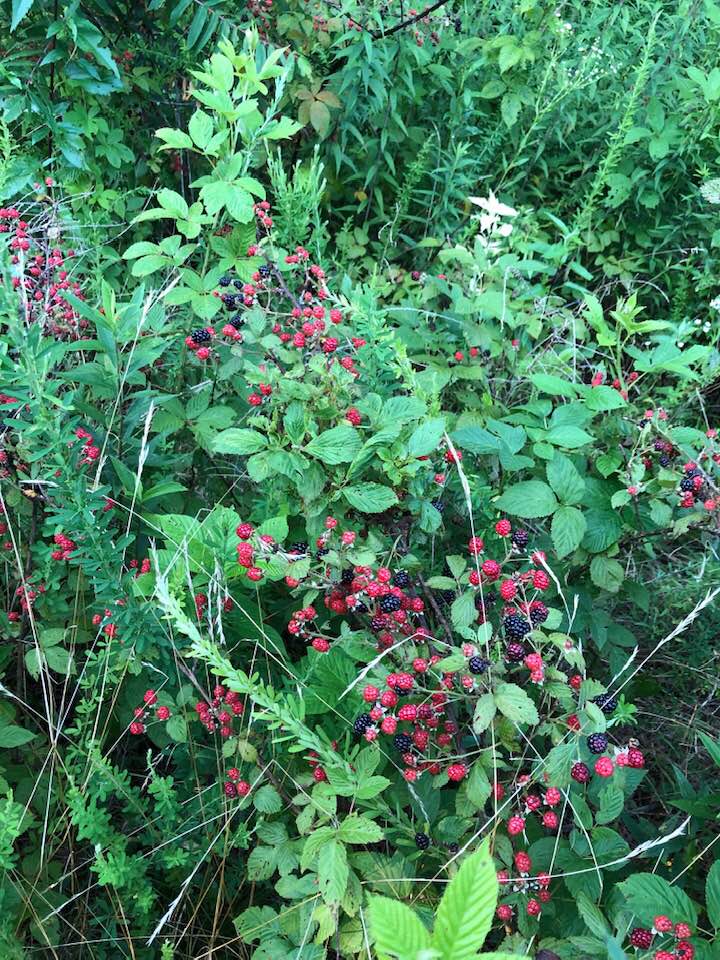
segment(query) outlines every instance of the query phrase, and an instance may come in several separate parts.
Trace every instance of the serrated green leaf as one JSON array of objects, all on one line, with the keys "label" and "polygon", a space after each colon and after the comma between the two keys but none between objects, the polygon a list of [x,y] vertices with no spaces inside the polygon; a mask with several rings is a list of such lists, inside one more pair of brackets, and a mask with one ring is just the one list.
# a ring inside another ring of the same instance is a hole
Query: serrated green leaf
[{"label": "serrated green leaf", "polygon": [[388,509],[398,502],[397,497],[393,490],[381,484],[370,482],[347,487],[341,492],[349,504],[364,513],[378,513]]},{"label": "serrated green leaf", "polygon": [[335,839],[327,840],[320,849],[318,860],[318,883],[321,894],[326,903],[338,903],[344,896],[349,876],[346,848],[342,843]]},{"label": "serrated green leaf", "polygon": [[408,906],[400,901],[381,896],[374,895],[369,898],[368,911],[370,928],[375,942],[375,949],[381,954],[399,958],[403,960],[413,960],[419,952],[429,947],[430,936],[420,920]]},{"label": "serrated green leaf", "polygon": [[248,429],[230,428],[220,432],[211,440],[211,448],[213,452],[223,454],[247,455],[256,453],[266,448],[268,439],[256,431]]},{"label": "serrated green leaf", "polygon": [[498,895],[498,885],[495,867],[489,852],[489,845],[486,839],[479,850],[463,861],[458,872],[448,886],[438,907],[432,945],[439,953],[442,960],[470,960],[476,956],[484,941],[491,926]]},{"label": "serrated green leaf", "polygon": [[362,440],[360,434],[350,426],[341,425],[323,432],[309,442],[305,447],[305,451],[318,459],[322,462],[331,465],[352,461],[362,446]]},{"label": "serrated green leaf", "polygon": [[497,508],[513,516],[524,518],[544,517],[554,512],[558,505],[557,499],[548,484],[538,480],[521,481],[508,488],[496,502]]},{"label": "serrated green leaf", "polygon": [[497,709],[512,722],[520,724],[537,724],[539,720],[537,709],[534,703],[525,691],[515,684],[507,683],[501,683],[496,688],[494,698]]},{"label": "serrated green leaf", "polygon": [[562,559],[578,548],[582,541],[586,531],[586,523],[585,516],[577,507],[561,505],[553,515],[551,527],[551,537],[558,557]]}]

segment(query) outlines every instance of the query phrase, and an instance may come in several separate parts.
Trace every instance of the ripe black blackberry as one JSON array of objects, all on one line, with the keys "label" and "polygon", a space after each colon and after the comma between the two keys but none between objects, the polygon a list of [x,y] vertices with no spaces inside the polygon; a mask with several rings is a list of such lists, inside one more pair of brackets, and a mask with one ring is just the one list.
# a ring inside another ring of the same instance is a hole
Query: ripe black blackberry
[{"label": "ripe black blackberry", "polygon": [[393,743],[396,749],[401,753],[406,753],[412,750],[413,743],[412,739],[409,735],[400,733],[402,734],[396,734],[393,739]]},{"label": "ripe black blackberry", "polygon": [[221,287],[227,287],[230,285],[231,279],[229,276],[225,275],[220,278],[218,282]]},{"label": "ripe black blackberry", "polygon": [[418,832],[415,836],[415,843],[418,848],[423,851],[429,848],[431,841],[429,836],[424,833]]},{"label": "ripe black blackberry", "polygon": [[238,278],[233,281],[233,287],[234,285],[237,289],[241,289],[244,285],[244,281],[243,280]]},{"label": "ripe black blackberry", "polygon": [[438,594],[438,598],[442,606],[451,604],[454,600],[456,595],[454,590],[441,590]]},{"label": "ripe black blackberry", "polygon": [[208,343],[211,341],[211,334],[205,329],[195,329],[190,335],[192,340],[195,344],[199,344]]},{"label": "ripe black blackberry", "polygon": [[238,313],[227,321],[230,325],[236,329],[240,328],[244,322],[244,315]]},{"label": "ripe black blackberry", "polygon": [[694,492],[695,488],[694,479],[692,475],[686,475],[680,482],[680,490],[684,492]]},{"label": "ripe black blackberry", "polygon": [[369,714],[365,713],[360,715],[354,722],[354,732],[358,735],[362,735],[374,724]]},{"label": "ripe black blackberry", "polygon": [[671,463],[670,458],[667,454],[663,454],[659,459],[659,463],[662,467],[666,467]]},{"label": "ripe black blackberry", "polygon": [[230,311],[236,310],[239,305],[239,301],[242,298],[227,294],[221,297],[225,310]]},{"label": "ripe black blackberry", "polygon": [[469,659],[468,667],[470,672],[476,675],[484,673],[487,669],[489,665],[489,661],[479,656],[474,656]]},{"label": "ripe black blackberry", "polygon": [[438,512],[442,513],[444,510],[444,505],[441,499],[432,499],[431,504]]},{"label": "ripe black blackberry", "polygon": [[548,608],[540,601],[535,601],[531,606],[529,614],[531,623],[535,626],[545,622],[549,614]]},{"label": "ripe black blackberry", "polygon": [[384,629],[387,623],[385,615],[377,615],[372,617],[370,626],[374,632],[378,632]]},{"label": "ripe black blackberry", "polygon": [[352,568],[345,568],[341,573],[341,582],[348,584],[351,583],[354,578],[354,572]]},{"label": "ripe black blackberry", "polygon": [[392,613],[400,609],[402,605],[400,598],[392,594],[388,594],[380,599],[378,605],[381,611],[387,614]]},{"label": "ripe black blackberry", "polygon": [[479,592],[475,595],[474,604],[477,611],[486,611],[492,608],[495,604],[497,600],[497,594],[491,592],[480,594]]},{"label": "ripe black blackberry", "polygon": [[597,696],[592,699],[592,702],[596,704],[605,714],[612,714],[617,707],[618,701],[616,697],[608,692]]},{"label": "ripe black blackberry", "polygon": [[319,548],[316,552],[316,558],[319,559],[323,556],[328,554],[330,552],[328,548]]},{"label": "ripe black blackberry", "polygon": [[523,529],[518,529],[513,532],[511,536],[511,540],[514,546],[520,549],[524,548],[528,545],[529,539],[529,535],[527,531]]},{"label": "ripe black blackberry", "polygon": [[266,278],[271,275],[272,271],[272,266],[268,264],[264,264],[259,267],[258,271],[261,277]]},{"label": "ripe black blackberry", "polygon": [[289,554],[305,554],[308,549],[308,542],[299,541],[291,544],[288,550]]},{"label": "ripe black blackberry", "polygon": [[596,754],[601,754],[606,750],[608,743],[608,738],[606,734],[602,733],[594,733],[587,737],[587,746],[591,753]]},{"label": "ripe black blackberry", "polygon": [[395,571],[393,578],[393,583],[401,589],[405,589],[411,586],[411,579],[408,573],[403,570]]},{"label": "ripe black blackberry", "polygon": [[505,649],[505,659],[511,662],[522,662],[525,656],[525,647],[523,643],[510,642]]},{"label": "ripe black blackberry", "polygon": [[360,601],[356,603],[355,608],[353,608],[355,612],[362,613],[366,613],[369,611],[369,607],[367,605],[364,601]]},{"label": "ripe black blackberry", "polygon": [[527,634],[531,632],[531,626],[526,619],[518,614],[510,614],[503,619],[503,628],[507,636],[515,640],[521,640]]}]

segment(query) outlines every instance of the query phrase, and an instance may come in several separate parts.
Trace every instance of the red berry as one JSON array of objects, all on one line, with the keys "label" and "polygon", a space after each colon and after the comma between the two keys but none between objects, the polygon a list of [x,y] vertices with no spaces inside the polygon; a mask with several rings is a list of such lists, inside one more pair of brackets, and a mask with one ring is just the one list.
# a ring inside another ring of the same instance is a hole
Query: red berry
[{"label": "red berry", "polygon": [[456,763],[449,766],[447,770],[447,775],[449,780],[455,782],[461,781],[467,775],[467,769],[465,765],[460,763]]},{"label": "red berry", "polygon": [[249,783],[245,780],[241,780],[237,783],[236,788],[238,796],[243,797],[247,795],[250,791],[251,787]]},{"label": "red berry", "polygon": [[139,735],[145,732],[145,727],[143,723],[138,721],[134,721],[130,723],[129,730],[132,735]]},{"label": "red berry", "polygon": [[558,823],[558,819],[557,814],[553,811],[549,811],[544,814],[542,819],[543,825],[547,828],[552,830],[557,829]]},{"label": "red berry", "polygon": [[322,653],[327,653],[330,648],[330,643],[326,639],[322,638],[315,638],[312,642],[312,646],[317,652]]},{"label": "red berry", "polygon": [[520,851],[515,854],[514,861],[517,868],[521,873],[529,873],[532,867],[531,859],[527,853],[523,851]]},{"label": "red berry", "polygon": [[247,575],[248,579],[256,582],[262,579],[264,573],[259,568],[255,567],[251,567],[247,569]]},{"label": "red berry", "polygon": [[608,757],[599,757],[595,764],[594,768],[597,775],[604,777],[608,777],[612,776],[614,769],[613,761]]},{"label": "red berry", "polygon": [[582,762],[576,762],[571,769],[571,778],[579,783],[586,783],[590,778],[590,771],[586,764]]},{"label": "red berry", "polygon": [[364,689],[363,694],[363,698],[366,702],[370,703],[374,703],[379,697],[379,691],[377,687],[371,685],[367,685]]},{"label": "red berry", "polygon": [[166,706],[159,706],[156,712],[157,719],[164,721],[170,718],[171,714],[170,709]]},{"label": "red berry", "polygon": [[692,936],[692,931],[690,927],[687,923],[680,922],[675,924],[674,931],[675,935],[678,939],[685,940]]},{"label": "red berry", "polygon": [[236,535],[242,540],[247,540],[251,537],[254,532],[254,527],[249,523],[244,522],[238,525],[236,529]]},{"label": "red berry", "polygon": [[653,936],[650,930],[642,928],[635,928],[630,935],[630,942],[632,946],[642,949],[648,949],[652,942]]},{"label": "red berry", "polygon": [[628,752],[628,765],[633,768],[643,768],[645,764],[644,757],[641,751],[635,748],[631,748]]},{"label": "red berry", "polygon": [[518,815],[513,815],[508,821],[507,829],[510,836],[517,835],[523,832],[525,828],[525,819]]},{"label": "red berry", "polygon": [[313,778],[318,782],[326,781],[327,777],[326,773],[322,767],[316,766],[313,771]]},{"label": "red berry", "polygon": [[497,907],[496,913],[499,919],[505,922],[509,921],[512,916],[512,907],[506,904],[502,904]]},{"label": "red berry", "polygon": [[664,933],[670,933],[673,929],[673,924],[669,917],[663,915],[659,915],[654,918],[653,926],[657,932]]},{"label": "red berry", "polygon": [[527,904],[526,908],[528,916],[536,916],[540,914],[541,910],[541,905],[538,901],[534,899],[530,899]]},{"label": "red berry", "polygon": [[484,547],[484,542],[482,538],[478,537],[472,537],[468,543],[468,547],[469,551],[472,555],[476,555],[482,552]]}]

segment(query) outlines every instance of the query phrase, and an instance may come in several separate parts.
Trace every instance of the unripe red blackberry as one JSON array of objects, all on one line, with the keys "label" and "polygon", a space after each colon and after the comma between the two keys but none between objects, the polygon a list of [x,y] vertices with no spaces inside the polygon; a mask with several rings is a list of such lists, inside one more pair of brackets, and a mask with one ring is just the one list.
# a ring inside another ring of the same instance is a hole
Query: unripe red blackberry
[{"label": "unripe red blackberry", "polygon": [[525,648],[523,644],[514,642],[506,645],[504,657],[510,662],[518,663],[523,661],[525,656]]},{"label": "unripe red blackberry", "polygon": [[582,762],[576,762],[571,769],[571,778],[579,783],[587,783],[590,778],[590,771],[586,764]]},{"label": "unripe red blackberry", "polygon": [[630,935],[630,942],[632,946],[642,949],[648,949],[651,945],[653,936],[650,930],[643,928],[635,928]]}]

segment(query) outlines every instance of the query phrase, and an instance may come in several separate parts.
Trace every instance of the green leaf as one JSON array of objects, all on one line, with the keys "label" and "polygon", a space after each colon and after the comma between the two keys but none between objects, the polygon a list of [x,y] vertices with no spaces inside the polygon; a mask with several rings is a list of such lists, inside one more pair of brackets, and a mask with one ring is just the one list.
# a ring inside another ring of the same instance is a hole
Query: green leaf
[{"label": "green leaf", "polygon": [[720,860],[716,860],[711,867],[708,873],[706,883],[706,905],[708,917],[714,929],[720,929]]},{"label": "green leaf", "polygon": [[662,914],[678,918],[694,926],[697,920],[697,911],[694,903],[678,886],[672,885],[665,879],[652,873],[635,873],[619,885],[618,889],[624,898],[627,908],[636,914],[638,921],[644,926],[651,927],[655,916]]},{"label": "green leaf", "polygon": [[546,466],[547,479],[560,501],[566,504],[578,504],[582,498],[585,488],[585,482],[572,461],[564,455],[556,452],[553,458]]},{"label": "green leaf", "polygon": [[619,391],[609,386],[601,385],[597,387],[589,387],[585,396],[585,403],[588,408],[595,411],[608,411],[621,408],[626,406],[626,402],[621,395]]},{"label": "green leaf", "polygon": [[432,945],[439,953],[442,960],[470,960],[475,957],[483,944],[492,923],[498,892],[498,885],[495,867],[489,852],[489,841],[485,840],[479,850],[463,861],[458,872],[448,886],[438,907]]},{"label": "green leaf", "polygon": [[533,518],[546,516],[554,512],[558,505],[555,495],[549,486],[541,480],[530,480],[518,483],[508,488],[496,502],[496,507],[500,510],[522,518]]},{"label": "green leaf", "polygon": [[352,507],[364,513],[378,513],[384,511],[398,503],[397,497],[393,490],[381,484],[369,482],[346,487],[342,492],[344,497]]},{"label": "green leaf", "polygon": [[418,426],[409,439],[408,447],[409,455],[415,458],[427,455],[436,451],[445,432],[445,418],[435,418],[427,421]]},{"label": "green leaf", "polygon": [[720,743],[712,739],[702,731],[698,731],[700,737],[714,763],[720,768]]},{"label": "green leaf", "polygon": [[451,618],[453,626],[460,630],[468,627],[477,619],[477,611],[474,604],[474,593],[471,591],[466,591],[455,599],[452,604],[451,611]]},{"label": "green leaf", "polygon": [[14,32],[21,21],[27,14],[33,6],[34,0],[12,0],[12,14],[10,32]]},{"label": "green leaf", "polygon": [[383,839],[383,832],[380,826],[367,817],[354,814],[349,816],[342,822],[338,831],[338,838],[345,843],[362,844],[375,843]]},{"label": "green leaf", "polygon": [[27,730],[15,725],[8,725],[0,728],[0,748],[15,748],[23,745],[35,738],[35,734]]},{"label": "green leaf", "polygon": [[586,521],[582,512],[574,506],[560,506],[553,516],[551,527],[552,540],[558,557],[562,559],[574,551],[581,543],[586,530]]},{"label": "green leaf", "polygon": [[473,730],[476,734],[480,734],[489,727],[496,714],[496,704],[492,693],[486,693],[480,696],[476,704],[473,719]]},{"label": "green leaf", "polygon": [[589,930],[597,937],[604,939],[610,934],[610,928],[602,913],[599,909],[584,892],[580,891],[577,895],[576,900],[577,909]]},{"label": "green leaf", "polygon": [[563,396],[574,399],[577,395],[577,390],[574,384],[567,380],[557,376],[546,374],[535,374],[530,377],[530,380],[540,392],[553,396]]},{"label": "green leaf", "polygon": [[400,958],[413,960],[420,951],[428,949],[430,941],[430,936],[420,920],[408,906],[400,901],[377,895],[369,897],[368,909],[370,929],[373,936],[377,952]]},{"label": "green leaf", "polygon": [[514,723],[523,723],[537,724],[540,720],[534,703],[523,689],[515,684],[507,683],[500,683],[496,689],[494,698],[496,706],[501,713]]},{"label": "green leaf", "polygon": [[567,424],[569,425],[556,426],[547,432],[545,439],[554,445],[572,449],[579,448],[593,441],[593,437],[579,427]]},{"label": "green leaf", "polygon": [[231,428],[222,431],[213,438],[210,445],[213,452],[223,454],[247,455],[256,453],[264,449],[267,445],[267,439],[259,432],[248,429]]},{"label": "green leaf", "polygon": [[266,783],[253,794],[253,803],[255,807],[259,812],[268,814],[277,813],[282,809],[282,800],[280,795],[274,787]]},{"label": "green leaf", "polygon": [[179,743],[184,743],[188,741],[186,720],[181,715],[174,715],[170,717],[165,726],[167,734],[175,741]]},{"label": "green leaf", "polygon": [[318,883],[321,894],[326,903],[338,903],[344,896],[349,876],[346,848],[339,840],[332,839],[327,841],[320,849],[318,860]]},{"label": "green leaf", "polygon": [[362,440],[359,432],[347,425],[340,425],[322,433],[307,444],[304,450],[324,463],[331,465],[352,461],[362,446]]},{"label": "green leaf", "polygon": [[591,579],[595,585],[612,593],[617,593],[625,578],[624,569],[619,562],[604,555],[600,555],[594,557],[591,563],[590,570]]},{"label": "green leaf", "polygon": [[199,109],[197,109],[191,118],[188,125],[188,131],[196,146],[203,150],[209,143],[213,133],[213,121],[210,115]]},{"label": "green leaf", "polygon": [[598,824],[605,824],[616,820],[622,811],[624,806],[624,795],[623,791],[612,783],[608,783],[601,791],[599,796],[600,802],[600,806],[594,818]]}]

